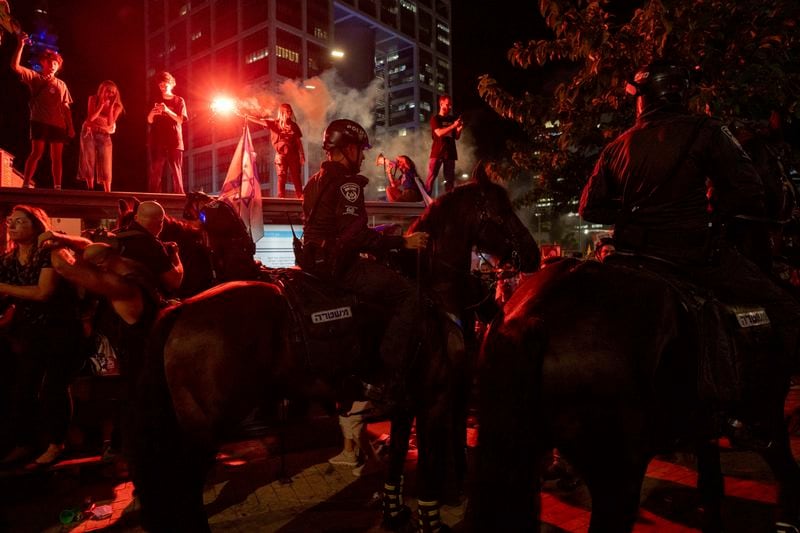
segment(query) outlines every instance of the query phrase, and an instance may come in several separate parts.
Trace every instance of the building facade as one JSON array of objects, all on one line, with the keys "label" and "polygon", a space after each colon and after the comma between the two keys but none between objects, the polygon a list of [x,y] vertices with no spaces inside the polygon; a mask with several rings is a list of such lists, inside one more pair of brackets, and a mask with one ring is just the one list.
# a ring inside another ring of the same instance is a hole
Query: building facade
[{"label": "building facade", "polygon": [[[374,136],[404,136],[427,128],[431,113],[435,113],[438,94],[451,91],[450,0],[169,0],[145,0],[145,22],[147,93],[152,99],[157,93],[154,77],[161,70],[169,70],[177,80],[175,92],[186,99],[190,118],[184,129],[186,182],[189,190],[219,191],[242,130],[242,121],[214,119],[209,103],[215,94],[224,93],[246,98],[248,94],[270,92],[280,101],[279,89],[285,80],[308,80],[334,67],[346,85],[358,90],[375,83],[381,89],[374,105]],[[259,174],[266,195],[276,193],[272,152],[267,131],[254,127],[253,134]],[[307,168],[314,169],[322,155],[307,151]],[[335,50],[343,52],[339,59],[330,55]]]}]

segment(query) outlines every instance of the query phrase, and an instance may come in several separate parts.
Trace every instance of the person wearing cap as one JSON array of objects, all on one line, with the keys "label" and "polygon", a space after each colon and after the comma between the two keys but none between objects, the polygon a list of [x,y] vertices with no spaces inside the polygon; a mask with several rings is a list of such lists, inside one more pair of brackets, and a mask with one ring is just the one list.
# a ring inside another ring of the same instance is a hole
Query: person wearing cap
[{"label": "person wearing cap", "polygon": [[351,291],[364,300],[390,309],[389,322],[379,349],[384,371],[380,381],[383,386],[366,385],[368,399],[374,400],[387,415],[402,403],[407,362],[417,333],[416,313],[418,306],[415,288],[409,280],[388,267],[376,261],[364,258],[361,254],[382,255],[391,250],[403,249],[420,250],[427,246],[428,234],[424,232],[393,236],[378,232],[368,226],[368,217],[365,207],[364,188],[368,182],[367,178],[359,174],[364,160],[364,151],[370,147],[366,131],[353,120],[339,119],[330,123],[324,132],[323,145],[327,158],[321,165],[320,171],[311,177],[304,190],[303,205],[304,219],[303,250],[298,262],[303,269],[330,280]]},{"label": "person wearing cap", "polygon": [[762,217],[764,212],[764,186],[751,160],[725,125],[712,117],[690,113],[687,107],[690,87],[689,69],[668,60],[657,60],[637,72],[627,92],[636,98],[636,124],[604,148],[581,196],[579,212],[586,221],[614,225],[615,254],[612,261],[634,260],[653,270],[684,272],[687,278],[728,302],[743,305],[755,305],[764,307],[776,339],[771,361],[754,353],[742,353],[743,361],[735,361],[749,370],[733,386],[739,387],[741,401],[722,415],[729,416],[721,430],[744,447],[759,448],[767,443],[760,428],[771,418],[769,388],[773,386],[765,378],[776,363],[797,365],[800,305],[737,249],[725,227],[736,217]]},{"label": "person wearing cap", "polygon": [[56,50],[47,49],[40,55],[39,62],[42,68],[40,73],[20,65],[22,51],[28,40],[27,34],[21,33],[18,37],[17,46],[11,61],[11,67],[20,77],[21,81],[30,88],[31,94],[29,102],[30,116],[31,151],[25,163],[23,187],[34,187],[33,178],[47,143],[50,147],[51,169],[54,189],[60,190],[62,186],[62,156],[64,144],[75,135],[70,107],[73,101],[66,84],[55,76],[63,65],[63,58]]}]

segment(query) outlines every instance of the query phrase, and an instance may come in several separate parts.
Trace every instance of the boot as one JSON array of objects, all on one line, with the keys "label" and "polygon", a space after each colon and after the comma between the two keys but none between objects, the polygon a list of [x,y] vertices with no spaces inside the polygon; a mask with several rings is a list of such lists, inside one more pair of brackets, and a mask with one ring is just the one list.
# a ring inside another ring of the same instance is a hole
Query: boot
[{"label": "boot", "polygon": [[408,522],[411,513],[410,508],[403,504],[403,486],[404,478],[401,474],[399,482],[395,484],[385,483],[382,498],[383,517],[382,524],[383,528],[390,530],[397,530]]},{"label": "boot", "polygon": [[438,501],[428,501],[418,500],[418,532],[423,533],[446,533],[450,531],[449,527],[441,522],[440,513],[440,506]]}]

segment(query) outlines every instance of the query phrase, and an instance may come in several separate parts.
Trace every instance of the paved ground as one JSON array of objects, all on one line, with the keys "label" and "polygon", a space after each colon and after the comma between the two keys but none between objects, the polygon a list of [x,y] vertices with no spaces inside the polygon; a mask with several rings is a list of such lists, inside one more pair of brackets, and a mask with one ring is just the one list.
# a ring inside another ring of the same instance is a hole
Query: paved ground
[{"label": "paved ground", "polygon": [[[206,508],[214,532],[345,532],[380,531],[380,512],[376,497],[382,483],[380,465],[367,466],[360,476],[354,476],[352,467],[330,466],[326,459],[338,453],[338,427],[333,417],[313,421],[313,431],[290,439],[286,446],[295,451],[286,455],[286,465],[292,481],[284,484],[278,477],[280,462],[276,453],[276,439],[272,436],[244,440],[225,446],[209,478],[205,493]],[[14,532],[109,531],[138,532],[138,511],[130,482],[114,477],[114,465],[102,464],[97,456],[65,461],[52,471],[30,475],[5,474],[0,477],[0,527]],[[650,465],[642,494],[642,508],[636,532],[697,531],[700,519],[695,489],[696,477],[691,456],[678,454],[659,458]],[[775,494],[769,471],[757,455],[725,449],[723,453],[723,469],[726,475],[725,525],[728,533],[768,531]],[[546,532],[586,532],[590,511],[590,498],[584,485],[568,492],[550,481],[545,489],[543,518]],[[59,516],[63,510],[85,508],[90,503],[110,506],[111,516],[98,520],[93,518],[61,526]],[[459,531],[464,509],[463,505],[443,508],[443,520]],[[384,423],[368,427],[376,439],[388,429]],[[792,391],[787,409],[800,405],[800,391]],[[414,458],[409,459],[409,487],[413,487]],[[793,438],[795,457],[800,457],[800,438]],[[313,448],[303,448],[301,441],[312,442]]]}]

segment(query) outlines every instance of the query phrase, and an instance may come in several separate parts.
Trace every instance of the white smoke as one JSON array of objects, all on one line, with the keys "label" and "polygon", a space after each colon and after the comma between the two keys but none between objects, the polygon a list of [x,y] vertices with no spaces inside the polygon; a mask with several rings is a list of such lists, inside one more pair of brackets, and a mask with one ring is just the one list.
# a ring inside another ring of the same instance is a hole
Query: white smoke
[{"label": "white smoke", "polygon": [[[304,81],[286,80],[278,88],[277,92],[263,86],[251,86],[244,97],[238,101],[240,111],[249,115],[276,117],[280,103],[289,103],[293,108],[296,120],[303,134],[310,174],[315,173],[324,157],[321,147],[323,130],[334,119],[350,119],[362,125],[370,133],[375,122],[375,109],[378,102],[383,96],[383,81],[376,78],[362,91],[345,86],[334,70],[327,70],[319,76]],[[361,173],[371,180],[366,193],[367,199],[376,199],[382,196],[387,182],[383,168],[375,165],[376,158],[381,153],[392,160],[404,154],[414,161],[419,175],[424,182],[427,174],[428,158],[432,141],[429,124],[422,122],[417,130],[406,130],[403,136],[395,132],[383,133],[383,128],[378,128],[378,133],[370,134],[372,149],[366,153]],[[458,144],[459,159],[456,166],[456,175],[459,179],[463,174],[470,174],[475,162],[475,149],[467,125]],[[443,177],[441,170],[439,176],[440,188]]]}]

